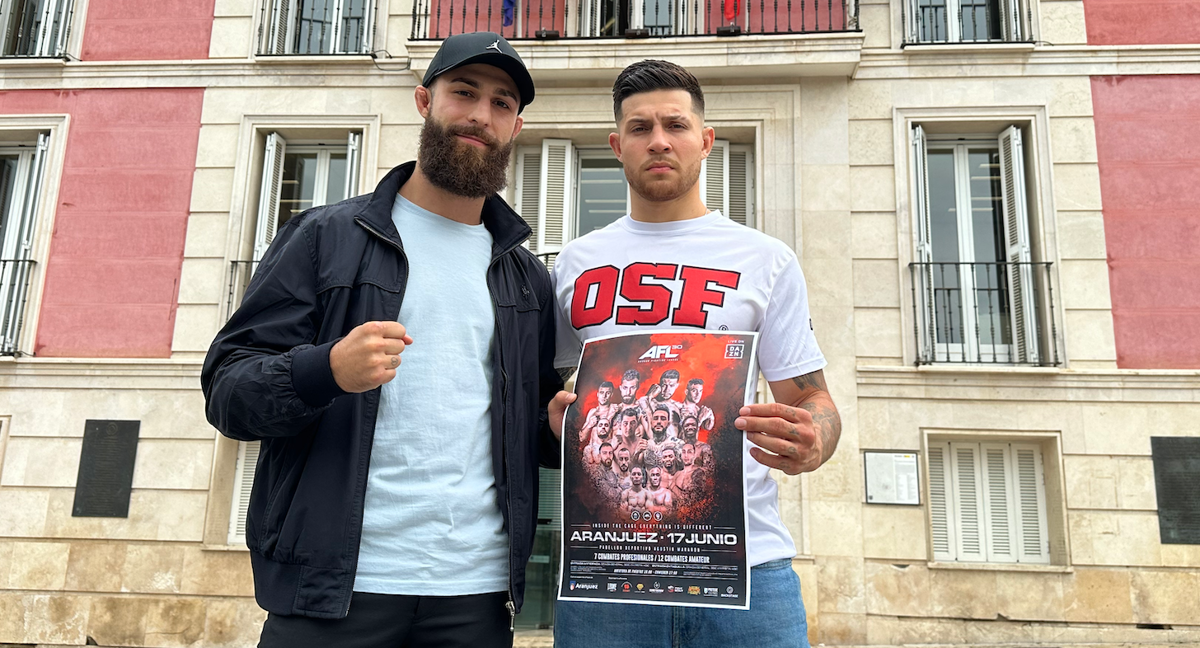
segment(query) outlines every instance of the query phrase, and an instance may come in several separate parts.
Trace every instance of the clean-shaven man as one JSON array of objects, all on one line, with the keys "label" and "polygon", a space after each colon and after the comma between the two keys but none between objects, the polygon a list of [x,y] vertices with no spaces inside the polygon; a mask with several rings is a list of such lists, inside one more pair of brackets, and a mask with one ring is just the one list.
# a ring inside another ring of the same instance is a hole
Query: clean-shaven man
[{"label": "clean-shaven man", "polygon": [[[553,272],[559,315],[557,366],[569,370],[577,361],[580,346],[586,339],[623,332],[656,330],[655,325],[618,325],[613,314],[599,322],[604,313],[572,314],[573,295],[590,290],[590,270],[607,266],[622,269],[655,265],[655,283],[672,292],[669,316],[657,329],[759,331],[759,368],[768,380],[777,403],[746,406],[735,423],[753,445],[745,458],[748,517],[747,551],[751,570],[750,610],[558,601],[554,631],[556,648],[690,646],[699,648],[737,646],[761,648],[807,646],[805,615],[797,577],[790,564],[797,550],[778,513],[777,488],[767,469],[778,468],[789,474],[815,470],[833,454],[840,434],[840,417],[828,393],[822,371],[825,363],[811,328],[804,278],[795,255],[784,243],[732,221],[702,204],[698,184],[701,162],[712,150],[715,133],[704,125],[704,96],[695,77],[679,66],[661,61],[645,61],[628,66],[618,77],[612,90],[617,131],[608,138],[630,185],[631,213],[609,226],[571,241],[558,255]],[[696,462],[675,479],[676,492],[686,501],[711,460],[711,449],[702,449]],[[691,416],[684,425],[685,442],[694,443],[699,420]],[[618,294],[614,307],[639,308]]]},{"label": "clean-shaven man", "polygon": [[447,37],[414,95],[416,109],[425,121],[415,161],[394,168],[372,194],[303,212],[284,223],[250,283],[242,305],[216,337],[204,365],[202,380],[209,421],[227,437],[263,442],[246,525],[257,602],[269,612],[259,645],[265,648],[499,647],[512,646],[511,619],[520,608],[536,522],[538,464],[557,465],[564,395],[546,411],[562,382],[553,368],[554,300],[546,269],[522,245],[530,228],[499,198],[522,109],[534,99],[534,85],[521,59],[505,40],[492,32]]}]

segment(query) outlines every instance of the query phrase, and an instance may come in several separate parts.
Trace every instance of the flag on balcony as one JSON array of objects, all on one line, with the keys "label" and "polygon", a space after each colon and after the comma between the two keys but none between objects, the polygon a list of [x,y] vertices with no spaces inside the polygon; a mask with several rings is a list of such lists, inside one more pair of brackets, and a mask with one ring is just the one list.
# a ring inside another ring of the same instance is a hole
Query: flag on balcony
[{"label": "flag on balcony", "polygon": [[515,0],[503,0],[502,9],[502,25],[506,27],[514,25],[513,24],[515,4]]},{"label": "flag on balcony", "polygon": [[734,23],[739,11],[740,0],[723,0],[724,18],[730,24]]}]

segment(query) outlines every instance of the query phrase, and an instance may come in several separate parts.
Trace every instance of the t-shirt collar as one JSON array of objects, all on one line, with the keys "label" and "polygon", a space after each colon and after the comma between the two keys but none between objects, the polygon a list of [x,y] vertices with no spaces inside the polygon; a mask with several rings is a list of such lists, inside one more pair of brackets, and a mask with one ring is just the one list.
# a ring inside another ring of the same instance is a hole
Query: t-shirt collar
[{"label": "t-shirt collar", "polygon": [[619,225],[630,232],[641,234],[669,236],[690,233],[711,225],[724,218],[723,214],[718,210],[713,210],[703,216],[696,218],[662,223],[637,221],[627,215],[618,220]]}]

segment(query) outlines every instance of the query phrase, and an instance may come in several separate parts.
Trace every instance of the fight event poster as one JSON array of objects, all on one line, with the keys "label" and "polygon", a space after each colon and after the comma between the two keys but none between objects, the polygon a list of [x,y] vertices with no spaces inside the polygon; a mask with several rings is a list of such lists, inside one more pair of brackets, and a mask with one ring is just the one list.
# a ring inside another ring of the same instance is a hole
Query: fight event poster
[{"label": "fight event poster", "polygon": [[579,399],[567,409],[563,429],[563,543],[559,599],[749,609],[744,472],[744,434],[733,425],[741,407],[753,400],[757,333],[665,331],[614,335],[587,341],[583,348],[574,387]]}]

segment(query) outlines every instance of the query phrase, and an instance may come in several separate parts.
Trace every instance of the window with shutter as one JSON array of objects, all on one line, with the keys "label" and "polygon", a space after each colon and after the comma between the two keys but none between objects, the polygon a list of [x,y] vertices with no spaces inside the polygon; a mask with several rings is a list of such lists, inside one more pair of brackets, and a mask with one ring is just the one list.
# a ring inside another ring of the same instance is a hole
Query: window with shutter
[{"label": "window with shutter", "polygon": [[553,139],[542,140],[539,207],[538,240],[537,249],[540,254],[559,252],[563,244],[569,240],[571,233],[568,228],[574,206],[573,193],[575,182],[575,150],[571,140]]},{"label": "window with shutter", "polygon": [[911,200],[916,247],[910,275],[913,282],[918,364],[953,363],[1041,364],[1043,356],[1039,352],[1039,307],[1035,268],[1044,273],[1050,264],[1032,262],[1024,160],[1019,127],[1008,127],[994,140],[949,135],[928,136],[924,128],[916,125],[912,132],[912,173]]},{"label": "window with shutter", "polygon": [[279,55],[367,54],[371,52],[374,33],[374,2],[370,0],[266,0],[263,6],[260,27],[260,54]]},{"label": "window with shutter", "polygon": [[65,57],[68,42],[73,5],[72,0],[8,0],[0,4],[0,51],[4,56],[23,57]]},{"label": "window with shutter", "polygon": [[274,237],[278,224],[280,192],[282,188],[286,145],[284,138],[277,133],[269,133],[266,140],[257,217],[255,239],[253,251],[253,261],[256,265],[262,258]]},{"label": "window with shutter", "polygon": [[1025,443],[949,441],[929,441],[927,453],[931,543],[934,559],[941,561],[1048,564],[1050,560],[1042,452],[1038,444]]},{"label": "window with shutter", "polygon": [[0,195],[5,207],[0,214],[0,307],[0,355],[14,355],[20,350],[20,334],[32,272],[34,234],[42,190],[49,139],[49,133],[41,133],[35,146],[0,148]]},{"label": "window with shutter", "polygon": [[260,450],[260,442],[238,442],[238,456],[235,469],[234,485],[229,528],[228,545],[246,545],[246,524],[250,498]]},{"label": "window with shutter", "polygon": [[1027,40],[1026,11],[1023,0],[905,0],[904,18],[906,44],[931,43],[990,42],[1016,42]]}]

